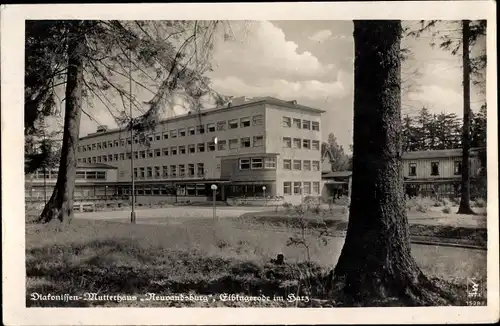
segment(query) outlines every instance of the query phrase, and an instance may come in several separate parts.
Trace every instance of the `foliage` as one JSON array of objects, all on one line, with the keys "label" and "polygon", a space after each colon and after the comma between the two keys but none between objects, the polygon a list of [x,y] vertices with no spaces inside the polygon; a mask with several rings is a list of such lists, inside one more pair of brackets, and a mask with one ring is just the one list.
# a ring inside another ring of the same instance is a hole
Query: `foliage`
[{"label": "foliage", "polygon": [[351,157],[344,152],[343,146],[338,144],[337,140],[334,134],[330,132],[327,142],[322,143],[321,151],[322,157],[326,150],[330,151],[333,157],[332,167],[332,171],[343,171],[351,169]]},{"label": "foliage", "polygon": [[448,206],[447,206],[443,208],[442,211],[443,213],[448,214],[451,212],[451,208]]}]

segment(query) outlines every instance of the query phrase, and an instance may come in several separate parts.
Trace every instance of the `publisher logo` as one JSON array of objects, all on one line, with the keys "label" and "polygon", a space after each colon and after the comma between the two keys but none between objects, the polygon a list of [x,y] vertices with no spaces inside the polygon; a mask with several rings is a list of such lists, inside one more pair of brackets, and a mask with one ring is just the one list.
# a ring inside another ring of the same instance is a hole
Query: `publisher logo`
[{"label": "publisher logo", "polygon": [[467,283],[467,297],[470,298],[479,298],[482,296],[481,290],[482,292],[481,284],[479,280],[475,278],[468,278]]}]

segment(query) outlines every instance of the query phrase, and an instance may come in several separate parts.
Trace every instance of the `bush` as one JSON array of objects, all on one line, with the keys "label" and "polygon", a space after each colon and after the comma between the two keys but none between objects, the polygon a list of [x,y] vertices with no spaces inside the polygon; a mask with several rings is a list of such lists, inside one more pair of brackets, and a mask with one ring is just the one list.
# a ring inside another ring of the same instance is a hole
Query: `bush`
[{"label": "bush", "polygon": [[426,213],[429,209],[431,205],[433,202],[430,198],[426,197],[417,197],[413,199],[415,203],[415,207],[418,212]]},{"label": "bush", "polygon": [[448,206],[447,206],[443,208],[442,211],[443,213],[448,214],[451,212],[451,208]]},{"label": "bush", "polygon": [[335,199],[334,198],[334,202],[336,205],[343,206],[348,206],[349,204],[349,198],[346,196],[342,196],[342,197]]},{"label": "bush", "polygon": [[483,208],[486,207],[486,201],[484,199],[480,198],[479,198],[475,200],[475,206],[479,208]]}]

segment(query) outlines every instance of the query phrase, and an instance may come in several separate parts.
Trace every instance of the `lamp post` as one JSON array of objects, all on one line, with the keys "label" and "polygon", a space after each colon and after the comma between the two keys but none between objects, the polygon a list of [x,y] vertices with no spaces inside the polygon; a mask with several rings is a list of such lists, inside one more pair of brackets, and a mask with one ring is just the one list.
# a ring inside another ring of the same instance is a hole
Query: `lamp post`
[{"label": "lamp post", "polygon": [[266,186],[262,186],[264,201],[265,207],[267,203],[266,198],[265,192],[266,190]]},{"label": "lamp post", "polygon": [[107,194],[108,190],[108,186],[106,184],[105,189],[105,207],[107,207],[107,201],[108,197]]},{"label": "lamp post", "polygon": [[211,189],[213,193],[213,215],[214,221],[216,218],[216,195],[217,185],[213,184],[211,185]]},{"label": "lamp post", "polygon": [[130,50],[129,59],[129,100],[130,122],[130,150],[131,158],[130,162],[131,184],[132,199],[131,208],[131,223],[134,224],[136,223],[135,202],[135,186],[134,163],[134,154],[133,150],[134,138],[133,128],[132,105],[132,65],[131,52]]}]

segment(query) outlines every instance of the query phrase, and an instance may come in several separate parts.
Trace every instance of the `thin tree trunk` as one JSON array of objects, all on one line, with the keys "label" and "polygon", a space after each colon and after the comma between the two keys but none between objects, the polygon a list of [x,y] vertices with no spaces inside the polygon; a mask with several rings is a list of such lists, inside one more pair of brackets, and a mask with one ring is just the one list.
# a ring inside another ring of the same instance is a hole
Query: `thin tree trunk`
[{"label": "thin tree trunk", "polygon": [[469,37],[470,33],[469,22],[467,19],[462,22],[463,26],[463,90],[463,120],[462,147],[462,160],[461,183],[461,198],[459,208],[457,214],[475,214],[470,205],[470,168],[469,164],[470,148],[470,124],[471,120],[470,97],[470,71],[469,48]]},{"label": "thin tree trunk", "polygon": [[81,28],[82,22],[76,21],[70,23],[72,28],[72,33],[70,33],[68,40],[68,64],[67,79],[65,95],[65,115],[63,139],[57,182],[50,199],[39,218],[39,221],[46,223],[56,218],[62,222],[71,220],[73,213],[73,200],[76,172],[76,149],[78,145],[82,98],[83,72],[83,60],[85,47],[84,38],[84,32]]},{"label": "thin tree trunk", "polygon": [[334,271],[334,285],[344,302],[349,305],[374,305],[379,299],[396,298],[408,305],[424,305],[447,302],[437,288],[424,275],[411,255],[408,222],[406,214],[403,186],[402,161],[401,82],[400,44],[402,29],[400,21],[354,21],[355,58],[354,135],[353,167],[350,214],[345,243]]}]

